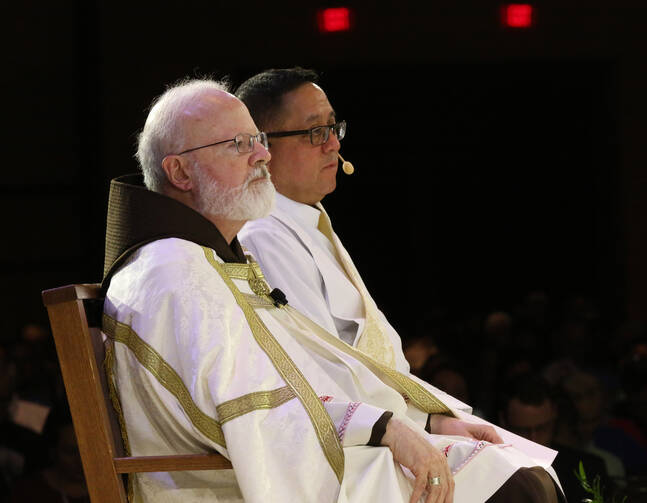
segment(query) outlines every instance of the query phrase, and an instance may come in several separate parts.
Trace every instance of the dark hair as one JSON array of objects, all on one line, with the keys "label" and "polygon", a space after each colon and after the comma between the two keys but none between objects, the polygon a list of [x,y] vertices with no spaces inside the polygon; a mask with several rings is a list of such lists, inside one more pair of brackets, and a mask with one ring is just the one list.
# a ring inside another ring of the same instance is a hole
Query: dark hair
[{"label": "dark hair", "polygon": [[282,105],[281,100],[284,95],[307,83],[319,83],[319,76],[315,71],[298,67],[284,69],[270,69],[255,75],[246,80],[236,89],[235,94],[248,108],[253,119],[258,127],[262,130],[270,126],[273,120],[279,113]]},{"label": "dark hair", "polygon": [[449,371],[462,375],[467,383],[467,371],[462,363],[454,359],[442,355],[435,358],[431,358],[427,361],[422,370],[421,377],[428,382],[432,384],[437,374],[443,371]]},{"label": "dark hair", "polygon": [[498,409],[505,414],[510,401],[516,398],[520,403],[528,405],[538,406],[548,400],[554,403],[555,399],[554,391],[548,381],[539,374],[534,372],[529,372],[515,376],[504,383],[498,397]]}]

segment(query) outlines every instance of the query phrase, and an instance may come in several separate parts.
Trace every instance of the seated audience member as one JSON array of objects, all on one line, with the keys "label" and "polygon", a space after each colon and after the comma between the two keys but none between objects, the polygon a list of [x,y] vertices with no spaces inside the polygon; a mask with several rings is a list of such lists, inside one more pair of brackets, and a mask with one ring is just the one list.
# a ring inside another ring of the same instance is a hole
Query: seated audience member
[{"label": "seated audience member", "polygon": [[449,314],[445,308],[440,306],[430,308],[430,309],[416,318],[410,331],[403,340],[403,353],[409,365],[411,374],[420,377],[424,367],[436,359],[450,353],[450,348],[447,347],[447,342],[455,338],[449,331]]},{"label": "seated audience member", "polygon": [[[89,497],[75,435],[69,412],[61,415],[55,412],[49,418],[46,427],[46,436],[51,437],[50,465],[40,471],[17,479],[12,486],[10,498],[10,503],[29,503],[36,502],[59,503],[90,503]],[[45,458],[46,453],[42,453]]]},{"label": "seated audience member", "polygon": [[[614,415],[608,418],[607,423],[608,427],[622,430],[633,446],[633,453],[625,452],[624,463],[628,474],[644,477],[647,482],[647,339],[638,339],[630,344],[626,352],[620,359],[619,365],[620,373],[620,385],[622,392],[622,397],[618,404]],[[596,441],[601,447],[610,449],[614,440],[607,430],[603,429],[595,434]]]},{"label": "seated audience member", "polygon": [[[627,472],[627,487],[628,501],[639,501],[647,492],[647,345],[647,339],[641,337],[635,339],[629,346],[624,356],[620,360],[620,380],[623,393],[622,399],[618,405],[615,416],[609,419],[609,425],[622,430],[632,441],[634,454],[625,455],[624,461]],[[613,441],[611,435],[599,434],[595,439],[601,447],[610,448],[609,443]],[[634,453],[643,453],[638,455]]]},{"label": "seated audience member", "polygon": [[337,117],[326,95],[319,85],[317,73],[301,68],[268,70],[252,77],[238,87],[236,94],[244,102],[257,125],[268,133],[269,147],[272,158],[268,166],[277,192],[275,208],[268,217],[250,222],[240,232],[242,244],[254,254],[270,284],[284,291],[293,306],[338,338],[400,372],[409,373],[410,367],[403,353],[400,337],[374,302],[350,256],[333,230],[331,222],[321,203],[323,198],[335,190],[340,142],[345,136],[346,122]]},{"label": "seated audience member", "polygon": [[5,352],[4,363],[0,365],[3,371],[0,388],[0,400],[2,404],[0,415],[0,471],[5,480],[11,482],[16,476],[27,475],[41,471],[48,462],[47,456],[42,454],[47,451],[43,430],[52,407],[56,407],[60,401],[57,385],[60,381],[57,361],[47,332],[42,326],[30,323],[21,328],[20,337]]},{"label": "seated audience member", "polygon": [[495,404],[499,385],[500,367],[508,361],[508,354],[514,343],[514,329],[513,318],[509,313],[502,311],[494,311],[487,314],[481,324],[478,357],[474,364],[478,369],[479,383],[479,390],[474,407],[480,408],[489,420],[496,416]]},{"label": "seated audience member", "polygon": [[139,140],[138,157],[144,176],[127,176],[112,181],[109,204],[104,285],[107,290],[102,328],[108,339],[107,352],[114,364],[108,367],[108,379],[116,387],[129,454],[137,456],[218,451],[231,460],[234,470],[136,474],[131,481],[135,501],[199,501],[224,499],[228,501],[381,502],[472,503],[506,501],[556,502],[562,496],[545,469],[550,459],[540,448],[538,461],[514,447],[497,445],[508,434],[469,415],[460,401],[397,370],[394,355],[382,337],[382,350],[365,354],[325,330],[292,307],[281,290],[270,288],[253,256],[245,256],[236,236],[246,221],[268,215],[275,195],[266,166],[270,160],[265,133],[260,133],[245,106],[220,83],[196,79],[173,86],[154,102]]},{"label": "seated audience member", "polygon": [[467,374],[464,368],[458,362],[446,357],[440,357],[427,363],[420,373],[420,377],[425,381],[442,390],[465,403],[471,403],[471,396],[469,387]]},{"label": "seated audience member", "polygon": [[573,424],[575,441],[579,447],[604,458],[609,476],[622,483],[626,477],[625,461],[632,461],[640,463],[647,455],[647,451],[620,427],[612,422],[611,400],[605,392],[599,380],[593,373],[578,370],[562,380],[560,384],[560,390],[570,401],[574,409],[575,420]]},{"label": "seated audience member", "polygon": [[535,373],[527,373],[521,375],[517,375],[504,386],[500,392],[498,408],[499,412],[499,423],[507,429],[530,440],[559,451],[552,465],[558,475],[568,501],[578,502],[589,496],[574,475],[581,460],[590,480],[596,475],[600,475],[603,485],[609,489],[610,483],[603,460],[597,456],[572,446],[558,443],[555,438],[555,430],[558,412],[551,387],[541,376]]},{"label": "seated audience member", "polygon": [[403,350],[404,356],[408,363],[412,374],[420,377],[425,365],[429,363],[432,359],[438,355],[438,348],[434,340],[434,338],[428,335],[429,336],[423,336],[413,337],[407,340],[403,345]]},{"label": "seated audience member", "polygon": [[346,122],[338,119],[325,93],[318,84],[318,76],[314,71],[298,68],[269,70],[252,77],[238,87],[236,94],[245,103],[258,126],[268,132],[269,148],[272,158],[268,165],[277,191],[275,208],[268,217],[248,222],[240,232],[241,242],[254,255],[270,284],[282,290],[292,305],[339,339],[386,365],[410,376],[419,374],[424,364],[439,351],[437,342],[417,323],[417,335],[410,338],[404,352],[400,337],[373,300],[351,258],[332,228],[332,223],[321,202],[324,197],[335,190],[340,142],[345,135]]}]

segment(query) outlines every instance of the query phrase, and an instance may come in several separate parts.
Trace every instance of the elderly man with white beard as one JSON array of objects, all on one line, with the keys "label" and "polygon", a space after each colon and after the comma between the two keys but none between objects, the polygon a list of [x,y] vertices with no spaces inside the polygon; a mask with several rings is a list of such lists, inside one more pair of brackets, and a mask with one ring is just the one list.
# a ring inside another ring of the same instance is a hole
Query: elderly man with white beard
[{"label": "elderly man with white beard", "polygon": [[189,80],[174,86],[154,101],[139,140],[137,156],[144,176],[130,175],[113,180],[109,202],[103,287],[107,289],[102,329],[107,339],[107,371],[128,452],[134,456],[218,452],[230,459],[234,470],[135,474],[129,484],[132,501],[192,502],[196,501],[403,502],[450,503],[455,500],[452,470],[460,469],[466,481],[472,480],[481,490],[484,501],[520,467],[535,467],[536,461],[508,446],[495,444],[501,440],[492,427],[457,419],[465,405],[438,390],[429,389],[338,339],[291,307],[280,290],[272,290],[252,256],[244,253],[236,236],[246,221],[268,215],[276,196],[266,167],[270,159],[266,135],[258,130],[246,107],[220,83],[208,80]]}]

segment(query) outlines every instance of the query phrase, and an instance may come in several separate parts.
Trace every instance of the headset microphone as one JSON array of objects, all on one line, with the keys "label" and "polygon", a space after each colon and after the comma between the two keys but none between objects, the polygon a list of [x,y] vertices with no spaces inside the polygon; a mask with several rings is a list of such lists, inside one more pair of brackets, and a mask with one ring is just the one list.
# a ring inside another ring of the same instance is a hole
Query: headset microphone
[{"label": "headset microphone", "polygon": [[343,170],[345,174],[349,175],[353,173],[354,169],[353,165],[349,162],[344,160],[342,156],[338,153],[339,158],[342,162],[342,170]]}]

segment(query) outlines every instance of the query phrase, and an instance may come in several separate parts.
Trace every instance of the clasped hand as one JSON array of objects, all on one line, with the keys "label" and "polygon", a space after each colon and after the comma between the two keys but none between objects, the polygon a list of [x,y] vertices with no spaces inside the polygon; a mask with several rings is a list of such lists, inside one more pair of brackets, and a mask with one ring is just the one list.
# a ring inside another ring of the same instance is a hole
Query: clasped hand
[{"label": "clasped hand", "polygon": [[[382,445],[388,446],[392,452],[394,460],[410,470],[415,477],[414,488],[409,503],[418,503],[426,489],[427,495],[424,503],[453,503],[454,481],[445,455],[425,439],[422,434],[409,427],[406,423],[396,417],[392,417],[387,424],[386,432],[382,440]],[[497,443],[503,442],[492,426],[468,423],[455,418],[439,415],[433,415],[430,421],[431,432],[435,434],[457,435]],[[433,484],[431,480],[437,476],[440,480],[440,484]]]}]

